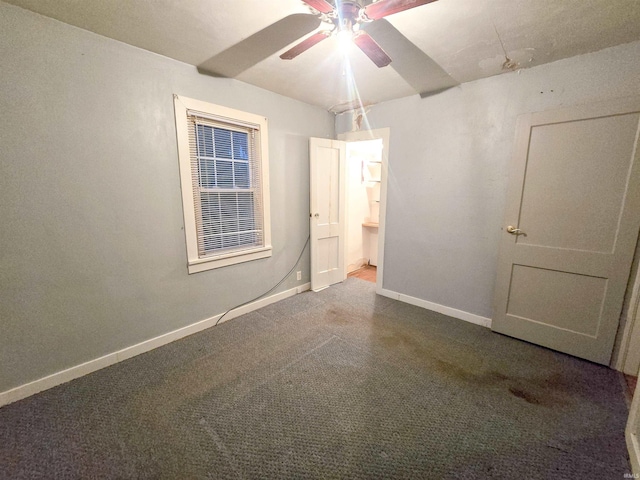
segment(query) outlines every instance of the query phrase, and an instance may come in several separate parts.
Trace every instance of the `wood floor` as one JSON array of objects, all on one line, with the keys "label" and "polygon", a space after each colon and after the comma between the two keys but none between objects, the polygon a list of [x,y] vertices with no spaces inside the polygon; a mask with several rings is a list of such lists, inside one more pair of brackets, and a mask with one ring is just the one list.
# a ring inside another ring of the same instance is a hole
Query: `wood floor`
[{"label": "wood floor", "polygon": [[376,282],[376,278],[377,268],[371,265],[365,265],[359,269],[352,272],[348,274],[348,277],[353,277],[357,278],[374,283]]}]

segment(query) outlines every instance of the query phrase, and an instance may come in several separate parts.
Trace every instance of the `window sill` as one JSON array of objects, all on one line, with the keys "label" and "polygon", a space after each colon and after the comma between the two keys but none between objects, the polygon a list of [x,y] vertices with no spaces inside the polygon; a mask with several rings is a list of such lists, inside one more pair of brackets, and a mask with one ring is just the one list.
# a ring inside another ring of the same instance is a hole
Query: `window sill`
[{"label": "window sill", "polygon": [[188,273],[191,274],[213,269],[220,268],[244,262],[270,257],[272,254],[272,246],[264,247],[263,248],[231,253],[215,257],[198,259],[189,261],[188,268]]}]

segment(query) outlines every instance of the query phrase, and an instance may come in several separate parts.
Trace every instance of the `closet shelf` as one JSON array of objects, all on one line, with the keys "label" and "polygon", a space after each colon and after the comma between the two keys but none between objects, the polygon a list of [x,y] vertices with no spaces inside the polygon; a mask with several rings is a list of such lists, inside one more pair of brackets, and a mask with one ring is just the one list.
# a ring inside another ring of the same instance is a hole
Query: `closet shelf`
[{"label": "closet shelf", "polygon": [[377,222],[363,222],[362,225],[364,227],[370,227],[377,228],[379,227],[379,223]]}]

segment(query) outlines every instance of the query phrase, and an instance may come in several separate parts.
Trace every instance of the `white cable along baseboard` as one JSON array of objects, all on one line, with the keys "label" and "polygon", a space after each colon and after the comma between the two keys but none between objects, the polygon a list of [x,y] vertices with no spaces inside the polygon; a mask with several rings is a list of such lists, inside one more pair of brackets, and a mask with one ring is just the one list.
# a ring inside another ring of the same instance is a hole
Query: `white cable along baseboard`
[{"label": "white cable along baseboard", "polygon": [[464,311],[442,305],[417,298],[389,290],[385,289],[381,289],[377,292],[381,295],[413,305],[433,311],[458,319],[482,326],[489,328],[491,328],[491,318],[484,317]]},{"label": "white cable along baseboard", "polygon": [[[223,313],[214,316],[139,343],[47,376],[0,393],[0,407],[70,381],[119,362],[154,349],[203,330],[214,326]],[[310,282],[256,301],[231,311],[222,319],[222,323],[310,289]]]}]

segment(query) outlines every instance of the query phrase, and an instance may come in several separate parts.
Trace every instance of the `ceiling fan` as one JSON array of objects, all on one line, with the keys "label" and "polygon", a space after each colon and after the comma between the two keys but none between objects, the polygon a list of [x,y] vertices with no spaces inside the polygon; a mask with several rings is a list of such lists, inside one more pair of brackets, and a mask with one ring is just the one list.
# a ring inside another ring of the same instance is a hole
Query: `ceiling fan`
[{"label": "ceiling fan", "polygon": [[356,46],[380,68],[388,65],[393,61],[377,42],[364,30],[360,29],[361,24],[368,23],[396,13],[434,2],[435,0],[380,0],[362,7],[359,1],[345,0],[335,0],[335,7],[325,0],[301,0],[306,4],[321,13],[321,20],[333,22],[334,26],[333,30],[325,30],[315,33],[282,54],[280,58],[287,60],[293,59],[310,48],[334,34],[345,39],[351,39]]},{"label": "ceiling fan", "polygon": [[[332,36],[341,36],[354,43],[361,51],[379,67],[389,66],[423,98],[460,84],[438,64],[393,26],[385,17],[430,3],[437,0],[380,0],[372,2],[368,0],[317,0],[300,0],[312,9],[314,13],[299,13],[291,14],[255,33],[198,65],[198,72],[218,77],[233,78],[309,34],[315,32],[280,55],[280,58],[289,60],[295,58],[315,45]],[[333,28],[317,30],[323,24],[333,24]]]}]

